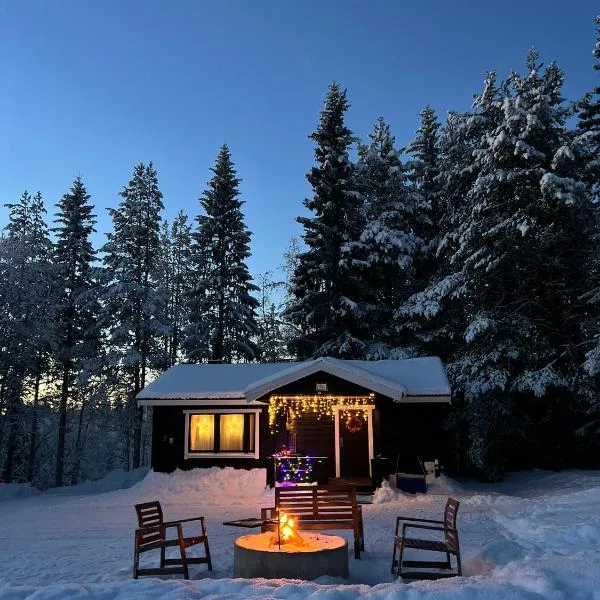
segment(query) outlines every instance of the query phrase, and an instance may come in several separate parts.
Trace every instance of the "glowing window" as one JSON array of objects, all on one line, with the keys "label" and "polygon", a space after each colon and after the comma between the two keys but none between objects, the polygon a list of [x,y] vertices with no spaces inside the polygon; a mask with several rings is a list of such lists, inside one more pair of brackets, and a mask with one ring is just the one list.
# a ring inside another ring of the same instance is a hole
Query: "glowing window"
[{"label": "glowing window", "polygon": [[195,451],[214,451],[214,432],[215,416],[212,414],[198,414],[190,416],[190,450]]},{"label": "glowing window", "polygon": [[220,420],[220,451],[244,451],[244,414],[222,414]]}]

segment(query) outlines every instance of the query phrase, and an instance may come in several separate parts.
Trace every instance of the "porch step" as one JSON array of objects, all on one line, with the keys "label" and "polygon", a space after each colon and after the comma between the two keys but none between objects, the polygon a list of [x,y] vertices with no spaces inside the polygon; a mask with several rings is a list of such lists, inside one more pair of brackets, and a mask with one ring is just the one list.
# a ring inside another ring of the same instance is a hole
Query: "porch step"
[{"label": "porch step", "polygon": [[456,577],[458,573],[454,572],[402,572],[400,576],[403,579],[413,579],[411,580],[421,579],[432,580],[445,578]]}]

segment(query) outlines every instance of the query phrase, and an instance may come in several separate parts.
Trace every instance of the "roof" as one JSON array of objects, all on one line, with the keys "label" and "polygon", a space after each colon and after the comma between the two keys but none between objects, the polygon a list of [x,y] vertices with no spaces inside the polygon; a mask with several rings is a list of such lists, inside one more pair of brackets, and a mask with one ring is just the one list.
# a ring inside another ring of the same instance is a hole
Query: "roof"
[{"label": "roof", "polygon": [[442,362],[438,357],[427,357],[398,360],[367,361],[334,359],[329,356],[313,360],[298,362],[254,364],[250,363],[228,364],[184,364],[172,366],[136,396],[140,405],[151,405],[163,400],[241,400],[250,403],[276,389],[317,372],[324,372],[356,384],[377,393],[390,397],[396,401],[415,401],[420,398],[424,401],[450,402],[451,389]]}]

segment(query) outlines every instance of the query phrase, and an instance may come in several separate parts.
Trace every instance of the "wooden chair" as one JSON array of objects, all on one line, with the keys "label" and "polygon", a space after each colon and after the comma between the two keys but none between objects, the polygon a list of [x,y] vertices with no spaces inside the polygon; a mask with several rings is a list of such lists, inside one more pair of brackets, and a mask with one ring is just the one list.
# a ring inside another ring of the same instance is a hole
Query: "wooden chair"
[{"label": "wooden chair", "polygon": [[[208,564],[208,570],[212,571],[212,566],[204,517],[197,517],[164,523],[162,510],[159,501],[154,501],[135,505],[139,527],[135,532],[133,577],[137,579],[139,575],[183,574],[185,578],[189,579],[188,564]],[[160,568],[139,568],[139,557],[141,553],[160,548]],[[202,536],[184,537],[182,524],[193,521],[200,521]],[[205,558],[187,558],[185,549],[201,543],[205,546]],[[166,558],[166,551],[167,547],[179,547],[180,558]],[[177,538],[167,539],[166,530],[174,527],[177,531]]]},{"label": "wooden chair", "polygon": [[[422,519],[398,516],[396,522],[392,561],[392,575],[396,569],[396,576],[407,579],[435,579],[462,575],[459,541],[456,525],[456,520],[459,502],[452,498],[448,498],[445,509],[443,520]],[[404,552],[406,548],[434,552],[440,552],[446,555],[446,561],[404,560]],[[443,532],[444,540],[420,539],[413,537],[409,537],[406,532],[411,529],[416,529]],[[441,569],[438,571],[403,571],[402,568],[431,569]],[[452,567],[451,558],[452,554],[456,559],[456,568]],[[400,536],[399,534],[400,522],[404,522]],[[400,554],[396,561],[397,550]]]}]

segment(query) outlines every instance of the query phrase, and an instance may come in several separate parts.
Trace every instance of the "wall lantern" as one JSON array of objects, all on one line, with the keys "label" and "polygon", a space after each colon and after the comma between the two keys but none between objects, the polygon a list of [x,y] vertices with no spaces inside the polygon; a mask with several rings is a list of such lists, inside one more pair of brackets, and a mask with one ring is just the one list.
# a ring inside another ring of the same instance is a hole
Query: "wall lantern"
[{"label": "wall lantern", "polygon": [[327,392],[328,390],[328,384],[325,382],[317,382],[316,385],[316,392],[320,393],[323,392]]}]

